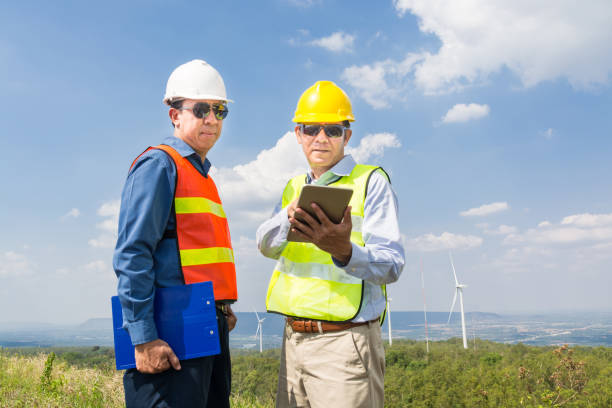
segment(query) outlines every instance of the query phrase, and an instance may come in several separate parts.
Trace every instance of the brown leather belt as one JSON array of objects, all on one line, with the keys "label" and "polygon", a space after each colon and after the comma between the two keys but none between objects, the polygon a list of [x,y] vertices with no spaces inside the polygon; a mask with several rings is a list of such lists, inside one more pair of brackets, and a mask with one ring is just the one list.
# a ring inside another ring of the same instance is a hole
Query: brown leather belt
[{"label": "brown leather belt", "polygon": [[286,322],[292,327],[293,331],[303,333],[319,333],[340,331],[363,325],[373,322],[378,322],[378,318],[365,322],[357,322],[359,323],[351,322],[330,322],[315,320],[310,320],[287,317]]}]

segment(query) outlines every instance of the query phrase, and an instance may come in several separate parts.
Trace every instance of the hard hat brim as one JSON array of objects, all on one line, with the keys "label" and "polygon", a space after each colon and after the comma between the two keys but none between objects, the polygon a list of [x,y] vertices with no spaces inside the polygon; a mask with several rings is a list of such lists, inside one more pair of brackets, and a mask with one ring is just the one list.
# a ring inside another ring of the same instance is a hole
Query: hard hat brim
[{"label": "hard hat brim", "polygon": [[293,122],[298,123],[330,123],[348,121],[352,122],[355,121],[353,114],[344,115],[319,113],[302,113],[300,114],[296,114],[292,120]]},{"label": "hard hat brim", "polygon": [[234,103],[235,101],[231,99],[225,97],[221,97],[217,95],[189,95],[185,96],[181,95],[182,96],[174,96],[170,97],[166,96],[163,101],[167,106],[173,101],[185,99],[200,100],[215,100],[224,101],[230,103]]}]

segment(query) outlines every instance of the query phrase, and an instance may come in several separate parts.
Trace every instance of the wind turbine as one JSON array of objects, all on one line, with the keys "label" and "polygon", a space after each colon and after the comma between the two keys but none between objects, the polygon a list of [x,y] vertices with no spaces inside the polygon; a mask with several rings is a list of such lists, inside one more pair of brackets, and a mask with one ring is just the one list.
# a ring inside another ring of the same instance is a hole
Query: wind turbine
[{"label": "wind turbine", "polygon": [[422,294],[424,306],[423,310],[424,310],[425,333],[426,337],[426,350],[428,354],[429,352],[429,346],[428,331],[428,327],[426,309],[426,305],[425,290],[424,283],[423,264],[423,260],[421,257],[421,274],[422,290]]},{"label": "wind turbine", "polygon": [[390,347],[392,344],[392,337],[391,324],[391,320],[390,301],[392,300],[391,298],[387,298],[386,306],[387,308],[388,329],[389,343]]},{"label": "wind turbine", "polygon": [[260,353],[264,352],[263,351],[262,344],[262,335],[263,333],[262,324],[265,319],[266,318],[260,319],[258,314],[256,310],[254,309],[256,316],[256,317],[258,321],[258,325],[257,330],[255,334],[255,338],[257,338],[258,333],[259,335],[259,343]]},{"label": "wind turbine", "polygon": [[474,351],[476,351],[476,344],[475,331],[475,327],[474,323],[473,314],[471,316],[471,323],[473,334],[473,343]]},{"label": "wind turbine", "polygon": [[451,253],[449,251],[449,256],[452,268],[456,286],[455,287],[455,292],[447,324],[450,323],[450,319],[457,299],[457,293],[459,293],[460,304],[461,310],[461,317],[462,327],[463,343],[464,349],[468,349],[467,342],[466,330],[465,321],[463,299],[463,288],[467,287],[467,285],[461,284],[458,281],[452,257]]}]

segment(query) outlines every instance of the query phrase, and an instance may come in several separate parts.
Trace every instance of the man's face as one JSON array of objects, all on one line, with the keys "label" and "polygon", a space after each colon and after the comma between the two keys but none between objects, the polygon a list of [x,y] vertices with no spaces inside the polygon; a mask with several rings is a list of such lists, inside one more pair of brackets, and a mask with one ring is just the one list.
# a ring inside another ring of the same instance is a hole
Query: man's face
[{"label": "man's face", "polygon": [[169,114],[172,121],[175,127],[175,135],[181,139],[194,149],[199,155],[204,156],[214,145],[219,138],[222,130],[223,120],[217,119],[212,108],[206,117],[201,118],[197,118],[191,109],[197,103],[204,102],[210,105],[217,104],[223,102],[218,100],[202,100],[184,99],[182,109],[178,110],[171,107]]},{"label": "man's face", "polygon": [[[348,142],[351,136],[351,129],[346,129],[344,137],[328,137],[325,133],[322,127],[316,135],[310,135],[303,133],[298,124],[295,128],[298,143],[302,145],[303,151],[310,165],[311,169],[315,170],[318,168],[324,171],[328,170],[332,167],[344,157],[344,148]],[[342,122],[337,122],[333,123],[329,123],[307,124],[310,125],[318,125],[335,124],[342,125]]]}]

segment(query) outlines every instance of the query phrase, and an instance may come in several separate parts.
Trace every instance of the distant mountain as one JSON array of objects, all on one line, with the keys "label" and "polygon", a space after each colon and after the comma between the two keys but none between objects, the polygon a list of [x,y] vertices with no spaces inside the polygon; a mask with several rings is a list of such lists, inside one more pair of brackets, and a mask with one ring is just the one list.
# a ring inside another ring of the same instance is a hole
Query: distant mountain
[{"label": "distant mountain", "polygon": [[84,330],[112,330],[113,324],[111,318],[92,318],[76,326],[77,329]]},{"label": "distant mountain", "polygon": [[[465,314],[468,335],[471,339],[475,337],[499,342],[510,343],[522,342],[527,344],[548,345],[553,344],[612,345],[612,313],[572,313],[505,315],[482,312],[470,312]],[[113,346],[112,318],[93,318],[77,325],[60,325],[45,323],[20,323],[16,322],[0,324],[0,347],[49,346]],[[408,338],[421,340],[425,338],[424,316],[422,311],[391,311],[393,338]],[[429,339],[440,340],[461,336],[460,313],[454,312],[448,324],[448,312],[435,312],[427,312],[429,327]],[[230,337],[230,347],[235,348],[243,348],[256,347],[257,341],[254,336],[257,329],[257,320],[254,312],[237,312],[238,322]],[[266,319],[263,323],[264,348],[280,347],[284,326],[284,316],[271,313],[259,313],[260,317]],[[383,336],[387,337],[388,321],[383,325]]]}]

